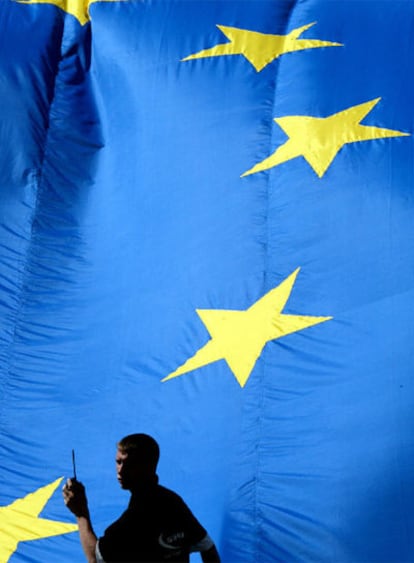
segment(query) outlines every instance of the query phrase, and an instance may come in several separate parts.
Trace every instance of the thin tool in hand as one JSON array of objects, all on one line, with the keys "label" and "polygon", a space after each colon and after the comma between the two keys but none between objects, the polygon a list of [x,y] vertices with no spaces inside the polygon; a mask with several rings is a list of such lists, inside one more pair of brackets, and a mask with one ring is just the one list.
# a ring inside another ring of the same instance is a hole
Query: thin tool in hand
[{"label": "thin tool in hand", "polygon": [[72,457],[73,473],[74,479],[77,480],[76,470],[75,457],[75,452],[73,448],[72,451]]}]

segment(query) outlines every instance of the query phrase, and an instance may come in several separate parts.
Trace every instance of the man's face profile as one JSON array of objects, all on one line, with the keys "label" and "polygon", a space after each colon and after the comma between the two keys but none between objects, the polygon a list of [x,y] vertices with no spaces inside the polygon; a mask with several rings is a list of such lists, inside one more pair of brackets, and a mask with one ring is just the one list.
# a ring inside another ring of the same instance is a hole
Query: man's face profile
[{"label": "man's face profile", "polygon": [[116,456],[116,463],[117,479],[120,485],[124,489],[131,490],[141,483],[144,478],[148,475],[148,468],[144,461],[138,453],[131,454],[118,449]]}]

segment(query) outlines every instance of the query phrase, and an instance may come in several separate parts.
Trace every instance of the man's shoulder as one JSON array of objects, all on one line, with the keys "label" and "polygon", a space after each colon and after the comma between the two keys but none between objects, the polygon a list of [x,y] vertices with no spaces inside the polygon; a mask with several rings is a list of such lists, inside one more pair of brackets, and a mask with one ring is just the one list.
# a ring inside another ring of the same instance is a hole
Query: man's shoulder
[{"label": "man's shoulder", "polygon": [[180,504],[182,503],[185,504],[181,496],[179,495],[174,491],[168,488],[161,485],[157,485],[157,494],[159,498],[168,502]]},{"label": "man's shoulder", "polygon": [[162,507],[162,509],[169,513],[173,513],[177,515],[181,515],[184,517],[189,518],[192,514],[191,510],[187,504],[179,494],[172,490],[162,486],[158,484],[157,503],[158,507]]}]

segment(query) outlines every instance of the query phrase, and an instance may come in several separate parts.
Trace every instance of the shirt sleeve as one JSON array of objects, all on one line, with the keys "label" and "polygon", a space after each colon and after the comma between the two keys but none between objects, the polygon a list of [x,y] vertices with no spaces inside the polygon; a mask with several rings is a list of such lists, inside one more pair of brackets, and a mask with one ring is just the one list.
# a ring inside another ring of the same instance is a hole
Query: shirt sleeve
[{"label": "shirt sleeve", "polygon": [[198,542],[190,547],[190,552],[202,552],[207,551],[213,547],[214,546],[214,542],[213,541],[208,534],[206,534],[203,539]]},{"label": "shirt sleeve", "polygon": [[169,516],[165,521],[164,535],[167,539],[167,543],[180,545],[188,551],[201,551],[196,547],[207,536],[207,532],[197,519],[183,500],[178,495],[174,495],[173,501],[169,506]]},{"label": "shirt sleeve", "polygon": [[99,563],[105,563],[105,562],[100,552],[99,545],[99,539],[96,544],[95,552],[96,562]]}]

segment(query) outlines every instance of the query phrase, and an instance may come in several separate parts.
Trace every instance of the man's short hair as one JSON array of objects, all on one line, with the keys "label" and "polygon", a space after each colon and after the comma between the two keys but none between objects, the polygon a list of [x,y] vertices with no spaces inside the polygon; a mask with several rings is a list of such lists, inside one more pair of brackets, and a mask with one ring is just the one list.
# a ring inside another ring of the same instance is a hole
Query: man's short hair
[{"label": "man's short hair", "polygon": [[160,451],[158,443],[149,435],[141,433],[135,433],[127,436],[121,439],[117,446],[120,451],[129,455],[138,457],[142,459],[143,464],[147,465],[155,472],[160,456]]}]

